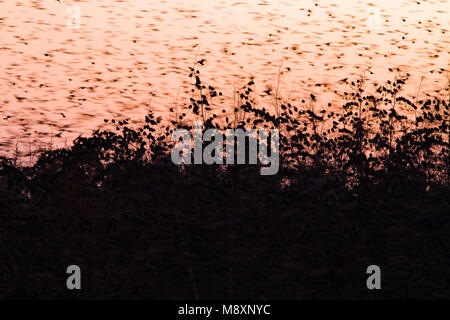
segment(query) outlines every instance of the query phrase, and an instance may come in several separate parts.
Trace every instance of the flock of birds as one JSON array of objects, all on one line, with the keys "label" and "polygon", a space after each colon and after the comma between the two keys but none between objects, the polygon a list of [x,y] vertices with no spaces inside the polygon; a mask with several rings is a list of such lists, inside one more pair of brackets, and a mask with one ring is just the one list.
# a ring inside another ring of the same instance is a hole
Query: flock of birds
[{"label": "flock of birds", "polygon": [[[416,93],[420,84],[421,94],[448,95],[449,36],[448,1],[444,0],[381,0],[377,1],[323,0],[310,1],[280,0],[203,1],[191,0],[134,1],[128,0],[85,1],[53,0],[23,2],[0,0],[0,60],[2,64],[0,79],[1,96],[0,113],[0,154],[11,154],[18,146],[24,151],[68,143],[79,134],[88,135],[93,129],[102,128],[104,118],[130,118],[134,121],[140,121],[149,108],[164,115],[174,108],[181,110],[188,106],[192,79],[188,77],[189,69],[195,62],[202,71],[202,81],[212,83],[224,93],[216,103],[231,109],[236,102],[235,92],[250,77],[255,77],[258,103],[267,106],[273,102],[274,93],[290,100],[314,94],[322,105],[337,105],[348,79],[363,75],[375,82],[388,80],[403,72],[411,73],[410,91]],[[67,11],[72,5],[80,8],[80,28],[69,28],[67,22],[76,11]],[[378,28],[372,30],[366,23],[369,16],[367,8],[373,8],[380,19]]]}]

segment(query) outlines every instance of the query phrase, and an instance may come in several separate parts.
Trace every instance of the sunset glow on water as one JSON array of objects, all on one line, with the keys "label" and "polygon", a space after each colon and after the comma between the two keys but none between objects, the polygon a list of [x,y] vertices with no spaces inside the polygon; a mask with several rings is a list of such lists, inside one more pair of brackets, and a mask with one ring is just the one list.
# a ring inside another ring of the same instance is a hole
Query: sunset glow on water
[{"label": "sunset glow on water", "polygon": [[283,100],[292,101],[312,93],[319,97],[319,108],[331,103],[338,109],[341,92],[347,88],[343,79],[365,75],[369,82],[382,82],[393,79],[399,72],[412,74],[405,92],[414,97],[425,93],[442,97],[448,93],[449,36],[448,1],[293,1],[289,0],[209,1],[188,0],[146,1],[45,1],[0,1],[0,58],[2,65],[0,77],[1,96],[0,117],[0,154],[10,154],[17,145],[24,152],[46,146],[68,144],[80,134],[86,135],[104,125],[103,119],[115,117],[141,121],[149,108],[167,117],[170,108],[176,106],[181,110],[187,106],[189,94],[188,68],[196,61],[205,60],[201,77],[224,93],[220,107],[233,108],[233,91],[251,76],[255,76],[259,104],[271,108],[273,98],[264,94],[265,89],[278,87]]}]

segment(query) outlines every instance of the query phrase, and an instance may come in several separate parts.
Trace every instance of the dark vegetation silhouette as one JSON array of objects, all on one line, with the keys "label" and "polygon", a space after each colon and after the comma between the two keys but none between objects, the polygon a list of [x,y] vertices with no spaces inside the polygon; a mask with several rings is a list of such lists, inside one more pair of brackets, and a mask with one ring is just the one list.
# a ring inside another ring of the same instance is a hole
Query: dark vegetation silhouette
[{"label": "dark vegetation silhouette", "polygon": [[[193,82],[190,114],[176,112],[175,117],[166,123],[149,111],[142,126],[133,129],[126,120],[112,119],[113,131],[95,131],[90,138],[81,137],[75,140],[72,147],[42,153],[34,166],[18,168],[6,157],[1,161],[0,228],[0,294],[5,298],[223,298],[273,298],[277,299],[324,298],[450,298],[449,143],[449,103],[436,97],[425,100],[409,99],[400,95],[408,77],[399,77],[379,87],[374,95],[365,94],[363,78],[350,82],[343,107],[317,111],[315,95],[296,103],[277,101],[273,112],[255,104],[253,78],[239,92],[239,106],[230,115],[212,103],[221,94],[213,86],[202,83],[197,63],[189,72]],[[191,119],[202,119],[205,128],[278,128],[280,132],[280,172],[273,176],[260,176],[259,165],[202,165],[176,166],[170,161],[171,135],[175,128],[193,129]],[[82,291],[68,291],[65,286],[67,265],[78,264],[82,271]],[[374,263],[382,269],[382,291],[369,291],[366,287],[366,268]]]}]

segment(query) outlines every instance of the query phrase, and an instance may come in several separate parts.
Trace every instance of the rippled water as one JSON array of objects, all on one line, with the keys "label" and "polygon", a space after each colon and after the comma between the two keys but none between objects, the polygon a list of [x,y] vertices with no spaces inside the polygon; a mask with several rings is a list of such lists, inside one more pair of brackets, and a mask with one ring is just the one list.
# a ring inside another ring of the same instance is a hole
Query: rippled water
[{"label": "rippled water", "polygon": [[263,93],[265,89],[279,85],[283,98],[292,100],[310,93],[318,95],[322,104],[337,104],[340,95],[333,93],[345,89],[342,79],[363,74],[375,81],[393,80],[398,68],[413,75],[405,91],[415,96],[422,78],[419,95],[430,94],[442,95],[447,87],[449,56],[449,1],[393,1],[389,0],[367,1],[341,1],[259,0],[235,1],[216,0],[118,1],[54,1],[10,1],[0,1],[0,60],[2,65],[0,77],[1,98],[0,113],[0,154],[12,154],[17,145],[22,153],[39,148],[68,144],[79,134],[87,135],[94,129],[103,127],[103,118],[122,117],[140,121],[149,107],[167,116],[170,107],[183,108],[187,104],[188,68],[197,60],[206,59],[201,71],[205,80],[218,86],[224,94],[222,106],[233,106],[233,90],[239,87],[244,77],[255,76],[260,104],[270,106],[272,99]]}]

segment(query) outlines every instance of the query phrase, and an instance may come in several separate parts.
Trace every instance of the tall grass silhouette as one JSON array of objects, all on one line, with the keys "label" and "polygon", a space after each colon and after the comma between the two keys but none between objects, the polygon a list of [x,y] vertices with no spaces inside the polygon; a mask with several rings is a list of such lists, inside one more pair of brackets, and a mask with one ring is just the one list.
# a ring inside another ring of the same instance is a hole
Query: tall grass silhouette
[{"label": "tall grass silhouette", "polygon": [[[188,71],[192,81],[192,94],[188,110],[177,111],[169,120],[163,120],[149,111],[142,126],[132,127],[126,119],[106,120],[112,127],[75,140],[72,147],[43,152],[32,167],[15,167],[10,159],[2,158],[1,167],[0,219],[1,295],[6,298],[54,297],[111,298],[387,298],[411,297],[450,298],[450,283],[448,279],[449,175],[449,102],[439,97],[419,100],[402,96],[402,90],[409,76],[400,76],[379,86],[374,94],[365,94],[365,78],[348,80],[349,90],[344,95],[346,102],[341,107],[328,105],[329,109],[319,110],[316,97],[312,95],[300,101],[279,101],[273,109],[257,106],[253,78],[239,92],[238,106],[229,112],[213,101],[223,94],[212,85],[203,83],[197,63]],[[216,128],[224,132],[229,128],[276,128],[280,130],[280,172],[273,176],[259,176],[259,165],[205,165],[175,166],[170,159],[172,131],[179,128],[193,130],[193,119],[202,121],[205,128]],[[83,292],[74,293],[65,289],[64,270],[70,264],[79,264],[84,273]],[[383,269],[383,291],[369,292],[365,285],[365,269],[373,263]]]}]

